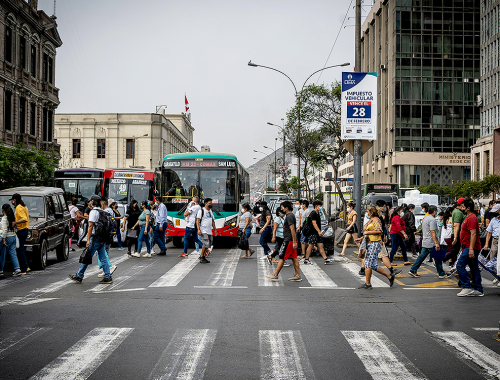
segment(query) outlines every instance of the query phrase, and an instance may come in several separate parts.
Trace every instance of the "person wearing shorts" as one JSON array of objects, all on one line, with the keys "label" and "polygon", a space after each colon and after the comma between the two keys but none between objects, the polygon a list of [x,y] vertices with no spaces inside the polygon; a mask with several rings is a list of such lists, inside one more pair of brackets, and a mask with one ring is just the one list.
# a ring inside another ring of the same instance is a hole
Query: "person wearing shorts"
[{"label": "person wearing shorts", "polygon": [[308,237],[309,239],[309,243],[306,254],[305,259],[303,263],[307,265],[311,265],[312,263],[309,259],[311,253],[314,246],[317,246],[318,250],[323,258],[324,260],[324,264],[329,264],[333,263],[333,259],[328,259],[324,249],[323,241],[322,237],[321,224],[320,212],[322,208],[323,202],[319,200],[315,200],[313,203],[314,210],[309,214],[309,216],[312,229]]},{"label": "person wearing shorts", "polygon": [[267,276],[266,277],[274,281],[278,281],[278,276],[286,260],[291,259],[293,263],[295,274],[289,281],[302,281],[299,268],[299,261],[297,257],[297,240],[295,228],[296,220],[292,212],[293,206],[290,201],[284,201],[280,206],[285,216],[285,220],[283,230],[284,241],[280,248],[279,255],[278,254],[279,259],[275,273]]},{"label": "person wearing shorts", "polygon": [[211,262],[207,260],[208,252],[209,247],[211,247],[213,242],[212,231],[214,231],[214,235],[217,236],[217,232],[216,228],[213,214],[212,210],[212,199],[206,197],[204,207],[198,211],[196,222],[198,234],[201,238],[203,245],[201,254],[199,259],[201,263],[207,263]]}]

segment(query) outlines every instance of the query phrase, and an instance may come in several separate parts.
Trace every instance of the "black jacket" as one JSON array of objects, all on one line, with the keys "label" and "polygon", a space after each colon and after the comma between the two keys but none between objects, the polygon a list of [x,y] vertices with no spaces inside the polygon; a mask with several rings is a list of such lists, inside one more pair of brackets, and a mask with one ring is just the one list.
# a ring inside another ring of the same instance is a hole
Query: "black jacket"
[{"label": "black jacket", "polygon": [[415,224],[415,217],[412,211],[406,211],[403,216],[402,219],[405,223],[407,233],[414,232],[417,230]]}]

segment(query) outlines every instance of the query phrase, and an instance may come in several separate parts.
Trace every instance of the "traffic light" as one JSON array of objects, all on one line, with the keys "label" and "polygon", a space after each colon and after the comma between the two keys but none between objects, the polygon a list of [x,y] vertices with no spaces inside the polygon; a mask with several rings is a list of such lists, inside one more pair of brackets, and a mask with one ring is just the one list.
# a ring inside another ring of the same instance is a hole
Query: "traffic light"
[{"label": "traffic light", "polygon": [[326,171],[324,180],[327,181],[332,181],[332,172],[327,172]]}]

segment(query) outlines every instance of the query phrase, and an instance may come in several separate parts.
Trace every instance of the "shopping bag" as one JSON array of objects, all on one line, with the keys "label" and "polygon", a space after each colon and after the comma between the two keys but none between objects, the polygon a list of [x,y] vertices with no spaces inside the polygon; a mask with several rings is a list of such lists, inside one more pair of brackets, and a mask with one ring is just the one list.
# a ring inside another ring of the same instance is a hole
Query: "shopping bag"
[{"label": "shopping bag", "polygon": [[242,250],[248,250],[249,248],[249,244],[248,239],[244,233],[240,236],[238,244],[238,248]]},{"label": "shopping bag", "polygon": [[89,248],[85,248],[81,254],[79,259],[79,263],[88,265],[92,264],[92,257],[91,252]]},{"label": "shopping bag", "polygon": [[431,252],[430,255],[431,257],[441,261],[443,261],[448,250],[443,248],[438,251],[433,247]]}]

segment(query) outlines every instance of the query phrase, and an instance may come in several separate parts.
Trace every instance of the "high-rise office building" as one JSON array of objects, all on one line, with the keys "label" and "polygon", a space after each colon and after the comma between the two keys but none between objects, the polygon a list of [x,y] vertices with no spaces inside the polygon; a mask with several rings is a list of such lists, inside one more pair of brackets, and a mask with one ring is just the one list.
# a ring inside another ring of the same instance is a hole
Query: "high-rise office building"
[{"label": "high-rise office building", "polygon": [[477,105],[480,85],[480,28],[479,1],[469,0],[376,0],[362,26],[362,66],[360,71],[377,72],[378,80],[378,134],[373,146],[363,157],[363,182],[395,182],[403,186],[435,184],[451,186],[454,181],[470,179],[470,149],[480,134],[480,109]]}]

